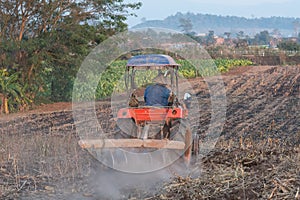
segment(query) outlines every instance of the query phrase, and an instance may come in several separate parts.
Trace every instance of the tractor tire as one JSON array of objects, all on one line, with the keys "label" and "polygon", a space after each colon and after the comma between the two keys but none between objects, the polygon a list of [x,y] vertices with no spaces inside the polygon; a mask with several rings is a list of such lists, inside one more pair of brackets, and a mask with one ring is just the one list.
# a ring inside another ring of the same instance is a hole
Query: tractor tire
[{"label": "tractor tire", "polygon": [[198,156],[200,151],[199,148],[200,143],[198,142],[200,142],[200,138],[198,134],[194,134],[193,136],[192,151],[193,155]]},{"label": "tractor tire", "polygon": [[121,136],[118,135],[116,139],[125,138],[133,138],[137,137],[137,129],[138,129],[133,119],[118,119],[117,122],[117,128],[121,130]]},{"label": "tractor tire", "polygon": [[181,120],[174,120],[171,125],[170,132],[170,140],[183,141],[184,141],[184,131],[181,129],[183,128],[181,124]]},{"label": "tractor tire", "polygon": [[191,130],[186,120],[176,120],[172,122],[171,133],[170,141],[171,140],[181,141],[185,143],[185,149],[183,155],[184,160],[187,165],[189,165],[191,160],[193,145],[193,138]]},{"label": "tractor tire", "polygon": [[186,127],[185,134],[185,148],[184,159],[186,164],[189,165],[191,160],[192,152],[192,141],[193,143],[192,133],[190,127]]}]

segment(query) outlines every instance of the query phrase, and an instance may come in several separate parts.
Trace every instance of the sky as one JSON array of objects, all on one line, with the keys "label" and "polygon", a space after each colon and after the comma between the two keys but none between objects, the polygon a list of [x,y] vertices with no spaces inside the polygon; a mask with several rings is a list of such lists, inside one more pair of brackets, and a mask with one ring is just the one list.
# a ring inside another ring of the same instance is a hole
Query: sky
[{"label": "sky", "polygon": [[240,16],[249,18],[264,17],[278,16],[287,17],[300,17],[300,0],[232,0],[173,0],[123,0],[127,3],[138,2],[142,2],[142,7],[138,10],[133,12],[139,16],[137,17],[130,17],[127,21],[129,28],[139,23],[141,23],[141,19],[144,18],[147,20],[161,20],[171,15],[175,15],[178,11],[184,13],[191,12],[197,14],[199,13],[204,14],[212,14],[226,16]]}]

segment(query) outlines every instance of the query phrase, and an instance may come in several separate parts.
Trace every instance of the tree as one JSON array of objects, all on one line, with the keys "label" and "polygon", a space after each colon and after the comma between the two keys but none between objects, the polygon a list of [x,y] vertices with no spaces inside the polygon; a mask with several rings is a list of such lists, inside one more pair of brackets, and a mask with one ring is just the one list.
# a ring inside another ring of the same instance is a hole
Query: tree
[{"label": "tree", "polygon": [[234,41],[236,48],[243,48],[247,47],[249,42],[248,43],[249,37],[250,36],[245,36],[245,35],[244,31],[239,31],[237,34],[236,32],[237,40]]},{"label": "tree", "polygon": [[300,49],[300,45],[298,44],[294,41],[282,41],[284,42],[280,42],[278,45],[278,48],[283,50],[292,51],[299,51]]},{"label": "tree", "polygon": [[211,29],[206,37],[206,41],[207,45],[211,45],[215,43],[214,33],[213,29],[212,31]]},{"label": "tree", "polygon": [[190,33],[193,28],[193,25],[190,19],[182,18],[180,18],[179,20],[180,26],[178,27],[181,27],[183,32],[187,34]]},{"label": "tree", "polygon": [[19,72],[19,81],[21,85],[28,85],[25,93],[31,99],[42,95],[38,93],[45,93],[54,101],[69,100],[71,96],[72,86],[76,73],[83,59],[90,51],[93,47],[101,42],[108,37],[116,33],[127,29],[125,22],[127,17],[134,14],[130,13],[130,10],[138,9],[142,3],[123,3],[123,0],[63,0],[59,1],[47,0],[11,0],[9,1],[0,1],[0,16],[1,20],[0,25],[0,69],[7,69],[10,73]]},{"label": "tree", "polygon": [[123,3],[123,0],[105,0],[101,1],[95,0],[63,0],[59,1],[41,0],[12,0],[8,1],[0,1],[0,16],[2,20],[0,27],[1,31],[0,38],[21,41],[24,37],[35,38],[41,34],[46,32],[50,32],[58,29],[63,30],[75,24],[83,24],[89,22],[89,23],[93,22],[97,24],[101,24],[109,29],[117,29],[126,25],[124,22],[129,14],[127,9],[135,9],[140,7],[141,3],[133,4],[127,4]]},{"label": "tree", "polygon": [[231,33],[229,32],[224,32],[224,36],[226,36],[226,39],[230,39]]},{"label": "tree", "polygon": [[236,35],[238,39],[244,39],[245,38],[244,31],[239,31]]},{"label": "tree", "polygon": [[269,44],[271,37],[269,34],[270,33],[266,30],[264,31],[263,31],[255,35],[253,42],[254,44],[259,45],[269,45]]}]

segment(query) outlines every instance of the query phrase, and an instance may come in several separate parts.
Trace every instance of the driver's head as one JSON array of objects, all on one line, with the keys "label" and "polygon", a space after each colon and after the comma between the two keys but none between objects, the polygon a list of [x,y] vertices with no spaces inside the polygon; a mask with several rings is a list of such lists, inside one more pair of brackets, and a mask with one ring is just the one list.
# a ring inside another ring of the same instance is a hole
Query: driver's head
[{"label": "driver's head", "polygon": [[163,85],[167,85],[168,83],[167,78],[161,73],[159,73],[153,80],[153,82],[159,84]]}]

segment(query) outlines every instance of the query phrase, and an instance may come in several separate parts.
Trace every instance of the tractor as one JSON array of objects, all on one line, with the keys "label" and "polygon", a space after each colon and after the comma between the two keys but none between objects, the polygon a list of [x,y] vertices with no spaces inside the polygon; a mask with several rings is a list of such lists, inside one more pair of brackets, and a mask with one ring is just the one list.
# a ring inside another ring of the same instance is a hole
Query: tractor
[{"label": "tractor", "polygon": [[[78,141],[81,147],[86,148],[109,150],[111,163],[126,162],[129,160],[126,156],[126,152],[147,152],[150,154],[156,150],[165,149],[169,151],[177,152],[178,157],[182,157],[187,164],[190,163],[192,152],[197,153],[199,144],[197,136],[193,136],[191,130],[188,118],[190,103],[191,105],[191,96],[188,92],[184,94],[182,99],[179,98],[180,94],[179,87],[179,76],[178,72],[180,65],[176,63],[171,56],[160,54],[145,54],[131,57],[127,62],[124,78],[124,82],[126,90],[126,106],[122,106],[116,110],[116,125],[120,132],[111,138],[99,139],[87,139]],[[138,71],[155,71],[156,74],[162,74],[168,82],[169,88],[171,92],[169,97],[167,106],[146,106],[143,97],[139,97],[139,94],[143,94],[145,87],[141,87],[136,83],[136,79],[141,78]],[[113,153],[115,149],[122,149],[125,153],[121,156]]]}]

